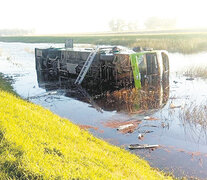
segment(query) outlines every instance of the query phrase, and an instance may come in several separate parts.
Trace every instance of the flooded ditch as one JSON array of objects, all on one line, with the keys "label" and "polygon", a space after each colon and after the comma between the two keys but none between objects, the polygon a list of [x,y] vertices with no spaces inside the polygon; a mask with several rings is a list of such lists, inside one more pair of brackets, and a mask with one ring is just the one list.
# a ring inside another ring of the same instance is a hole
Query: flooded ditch
[{"label": "flooded ditch", "polygon": [[[69,82],[63,79],[59,79],[54,82],[45,75],[36,73],[34,51],[34,47],[45,48],[52,46],[60,47],[64,44],[37,44],[15,43],[0,43],[0,71],[14,80],[13,87],[18,94],[24,98],[49,109],[55,113],[70,120],[84,129],[86,129],[96,136],[116,145],[120,146],[146,159],[152,166],[168,172],[172,172],[175,176],[180,177],[184,176],[195,177],[203,179],[207,177],[207,112],[207,80],[195,77],[190,70],[193,67],[207,65],[207,53],[203,53],[188,55],[173,53],[169,53],[170,63],[170,88],[165,94],[162,105],[158,107],[157,102],[153,101],[155,95],[146,94],[146,98],[141,100],[133,90],[125,90],[114,92],[102,92],[98,94],[84,89],[71,86]],[[127,147],[131,144],[140,144],[159,145],[158,148],[141,149],[131,150]]]}]

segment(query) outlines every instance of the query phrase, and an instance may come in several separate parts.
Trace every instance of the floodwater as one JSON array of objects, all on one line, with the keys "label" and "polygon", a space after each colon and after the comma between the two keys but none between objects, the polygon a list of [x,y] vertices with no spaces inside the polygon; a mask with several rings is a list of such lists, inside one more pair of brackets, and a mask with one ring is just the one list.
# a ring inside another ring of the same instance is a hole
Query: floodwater
[{"label": "floodwater", "polygon": [[[4,43],[0,42],[0,72],[12,77],[14,89],[20,96],[44,107],[63,117],[70,119],[75,124],[81,125],[81,128],[86,128],[94,135],[107,141],[115,145],[120,146],[142,157],[148,161],[151,166],[158,168],[167,172],[171,172],[178,177],[186,176],[195,178],[195,177],[203,179],[207,178],[207,122],[205,122],[207,113],[201,109],[207,107],[207,80],[199,78],[190,78],[183,75],[189,67],[197,65],[207,64],[207,52],[191,55],[185,55],[177,53],[169,53],[170,63],[170,85],[169,96],[164,106],[155,110],[141,111],[132,109],[133,101],[129,103],[118,102],[119,98],[111,98],[110,94],[103,96],[94,96],[94,100],[90,100],[90,93],[88,94],[83,90],[66,87],[63,81],[54,82],[42,81],[37,75],[35,67],[34,47],[47,48],[51,46],[56,47],[63,47],[63,44],[46,44]],[[159,148],[153,149],[129,150],[129,144],[140,144],[159,145]],[[203,116],[196,117],[196,115],[188,114],[191,109],[199,109],[200,106],[200,114],[204,112]],[[128,128],[125,132],[122,128],[127,125],[134,128]],[[197,118],[202,118],[199,122]]]}]

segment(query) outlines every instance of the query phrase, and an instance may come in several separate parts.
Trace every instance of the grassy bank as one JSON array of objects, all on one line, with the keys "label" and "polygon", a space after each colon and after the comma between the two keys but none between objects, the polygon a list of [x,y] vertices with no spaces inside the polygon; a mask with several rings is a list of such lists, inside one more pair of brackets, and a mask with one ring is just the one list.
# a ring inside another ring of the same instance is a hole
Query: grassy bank
[{"label": "grassy bank", "polygon": [[16,96],[19,96],[17,94],[13,89],[12,84],[11,86],[12,81],[13,80],[9,77],[4,76],[1,72],[0,75],[0,90],[2,90],[10,93]]},{"label": "grassy bank", "polygon": [[[64,119],[41,107],[25,101],[5,91],[12,88],[2,83],[1,83],[0,90],[0,175],[1,179],[89,179],[172,179],[169,177],[164,177],[163,173],[157,171],[151,168],[146,161],[142,160],[138,157],[126,151],[94,137],[86,131],[81,129],[66,119]],[[0,82],[2,82],[2,78],[0,78]]]},{"label": "grassy bank", "polygon": [[195,53],[207,50],[207,33],[181,33],[159,34],[105,34],[85,35],[81,35],[59,36],[34,36],[12,37],[0,37],[0,41],[5,42],[15,42],[38,43],[64,43],[66,39],[71,38],[74,40],[74,43],[84,43],[97,44],[101,45],[104,44],[117,45],[121,45],[131,47],[139,46],[146,47],[151,47],[155,49],[164,49],[170,52],[177,52],[189,54],[190,53]]}]

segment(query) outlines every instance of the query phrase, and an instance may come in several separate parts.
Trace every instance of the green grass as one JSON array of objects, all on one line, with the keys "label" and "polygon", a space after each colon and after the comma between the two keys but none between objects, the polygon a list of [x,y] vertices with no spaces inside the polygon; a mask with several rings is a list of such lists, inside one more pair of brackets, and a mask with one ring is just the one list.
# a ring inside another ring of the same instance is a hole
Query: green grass
[{"label": "green grass", "polygon": [[195,53],[205,51],[207,50],[207,33],[172,33],[170,34],[106,34],[84,35],[50,36],[30,36],[8,37],[0,37],[0,41],[5,42],[15,42],[38,43],[64,43],[67,38],[72,38],[74,41],[74,43],[86,43],[103,45],[104,44],[117,45],[121,45],[131,47],[139,46],[146,47],[151,47],[155,49],[164,49],[170,52],[177,52],[189,54],[190,53]]},{"label": "green grass", "polygon": [[77,126],[73,124],[68,120],[64,119],[37,105],[25,101],[10,93],[6,92],[8,90],[12,92],[11,86],[4,83],[2,83],[2,78],[0,78],[1,82],[0,99],[0,173],[0,179],[131,179],[172,179],[171,177],[165,176],[163,173],[151,168],[147,162],[121,148],[110,145],[110,144],[92,136],[89,132],[82,130]]}]

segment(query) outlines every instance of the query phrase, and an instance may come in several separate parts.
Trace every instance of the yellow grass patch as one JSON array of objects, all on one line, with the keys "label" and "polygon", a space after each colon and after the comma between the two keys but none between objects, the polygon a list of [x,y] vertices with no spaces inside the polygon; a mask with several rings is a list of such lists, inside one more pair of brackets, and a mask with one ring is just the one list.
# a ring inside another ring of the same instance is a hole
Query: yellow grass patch
[{"label": "yellow grass patch", "polygon": [[171,179],[171,177],[166,177],[160,172],[151,168],[146,161],[142,160],[138,157],[118,147],[113,146],[104,141],[94,137],[88,132],[71,123],[68,119],[64,119],[37,105],[25,101],[11,94],[4,91],[0,91],[0,176],[6,179],[10,178],[15,179],[69,179],[75,178],[84,179],[167,179]]}]

